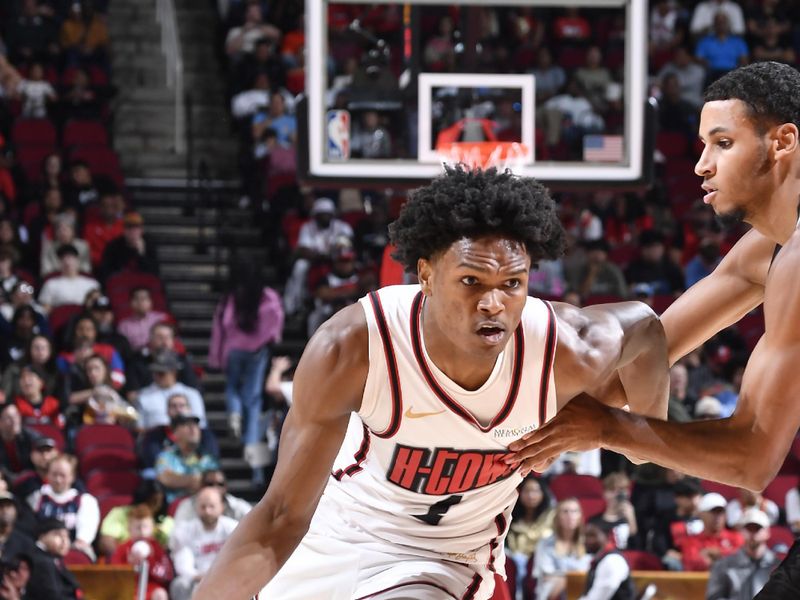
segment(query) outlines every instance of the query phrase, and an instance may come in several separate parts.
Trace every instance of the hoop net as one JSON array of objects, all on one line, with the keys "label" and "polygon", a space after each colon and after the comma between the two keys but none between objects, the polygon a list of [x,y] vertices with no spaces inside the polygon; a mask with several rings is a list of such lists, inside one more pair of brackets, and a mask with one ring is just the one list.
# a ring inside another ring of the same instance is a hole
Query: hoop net
[{"label": "hoop net", "polygon": [[524,144],[518,142],[480,141],[468,142],[461,141],[457,142],[438,143],[436,150],[442,162],[451,165],[462,164],[471,169],[479,168],[484,170],[493,167],[497,168],[501,172],[508,169],[514,172],[518,167],[531,162],[532,157],[530,149]]}]

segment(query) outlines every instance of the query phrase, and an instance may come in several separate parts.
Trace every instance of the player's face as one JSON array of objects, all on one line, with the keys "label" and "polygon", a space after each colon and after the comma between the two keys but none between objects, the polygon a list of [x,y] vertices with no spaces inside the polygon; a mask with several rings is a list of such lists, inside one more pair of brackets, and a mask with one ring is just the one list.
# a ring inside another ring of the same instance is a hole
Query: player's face
[{"label": "player's face", "polygon": [[711,205],[722,222],[734,223],[748,218],[759,205],[769,200],[772,190],[770,172],[773,163],[768,152],[767,136],[759,133],[750,118],[746,104],[739,100],[708,101],[702,108],[699,135],[705,147],[695,167],[696,174],[704,178],[703,189],[707,192],[703,199],[705,203]]},{"label": "player's face", "polygon": [[527,298],[528,279],[531,262],[523,243],[499,237],[485,237],[474,239],[464,238],[454,243],[443,253],[430,261],[421,260],[419,271],[422,288],[427,297],[426,315],[434,319],[438,330],[457,348],[476,356],[496,356],[501,352],[519,324]]}]

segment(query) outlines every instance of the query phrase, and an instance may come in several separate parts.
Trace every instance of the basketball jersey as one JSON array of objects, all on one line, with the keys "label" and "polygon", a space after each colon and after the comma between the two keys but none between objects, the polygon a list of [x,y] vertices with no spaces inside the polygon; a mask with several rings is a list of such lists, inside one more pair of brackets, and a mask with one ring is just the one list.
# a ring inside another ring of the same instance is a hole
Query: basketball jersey
[{"label": "basketball jersey", "polygon": [[41,488],[41,493],[35,506],[34,512],[39,519],[55,518],[63,522],[69,533],[71,541],[74,541],[77,527],[78,517],[78,513],[81,505],[82,495],[78,490],[72,488],[61,494],[56,493],[48,483]]},{"label": "basketball jersey", "polygon": [[333,516],[386,542],[410,548],[419,553],[465,563],[481,563],[502,573],[502,548],[521,475],[501,460],[509,454],[508,444],[552,418],[557,408],[553,371],[557,334],[556,317],[549,303],[528,297],[520,324],[497,359],[489,379],[476,391],[464,390],[439,370],[427,356],[421,323],[424,298],[418,285],[386,287],[361,299],[369,331],[369,368],[361,406],[352,416],[317,513]]}]

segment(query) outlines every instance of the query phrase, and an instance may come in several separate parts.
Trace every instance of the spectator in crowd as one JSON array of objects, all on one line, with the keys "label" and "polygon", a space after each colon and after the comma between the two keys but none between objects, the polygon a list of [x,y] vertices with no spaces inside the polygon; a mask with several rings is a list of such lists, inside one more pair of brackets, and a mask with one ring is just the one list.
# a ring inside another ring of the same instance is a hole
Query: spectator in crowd
[{"label": "spectator in crowd", "polygon": [[[159,454],[164,450],[174,445],[175,435],[170,425],[160,425],[147,430],[139,438],[137,445],[137,453],[142,471],[142,476],[155,478],[155,465]],[[177,393],[170,396],[167,400],[167,412],[170,422],[179,415],[191,416],[191,409],[189,401],[185,395]],[[210,455],[217,459],[219,458],[219,449],[215,436],[209,428],[201,428],[201,436],[199,450],[201,455]]]},{"label": "spectator in crowd", "polygon": [[14,494],[20,498],[27,498],[37,490],[41,488],[45,483],[50,464],[54,458],[58,457],[58,449],[54,440],[48,437],[38,437],[33,441],[30,453],[30,461],[34,467],[30,470],[22,471],[14,480],[13,488]]},{"label": "spectator in crowd", "polygon": [[594,556],[587,574],[584,593],[578,600],[585,600],[623,598],[633,599],[636,595],[636,591],[631,575],[631,570],[625,558],[615,547],[606,530],[595,522],[591,522],[586,525],[584,533],[586,551]]},{"label": "spectator in crowd", "polygon": [[570,80],[564,93],[554,96],[545,103],[540,114],[545,128],[545,139],[547,144],[551,146],[557,146],[563,138],[567,143],[574,143],[582,139],[583,134],[602,131],[604,127],[604,121],[600,115],[596,113],[580,82],[573,76]]},{"label": "spectator in crowd", "polygon": [[519,495],[513,510],[511,522],[506,540],[508,554],[515,563],[520,582],[527,570],[527,566],[541,540],[553,535],[554,506],[555,502],[544,481],[532,476],[527,476],[519,486]]},{"label": "spectator in crowd", "polygon": [[751,509],[756,509],[768,516],[770,526],[777,524],[780,516],[780,510],[777,504],[773,501],[764,497],[762,493],[749,490],[743,488],[739,488],[739,497],[729,501],[726,510],[726,521],[729,528],[736,528],[742,525],[741,521],[744,513]]},{"label": "spectator in crowd", "polygon": [[137,397],[140,390],[153,383],[152,372],[150,368],[155,356],[163,351],[169,351],[175,353],[178,363],[177,379],[183,384],[194,389],[200,390],[200,383],[195,372],[189,356],[185,354],[178,354],[174,328],[170,323],[162,322],[156,324],[151,327],[147,346],[134,354],[127,373],[128,385],[128,396],[129,400]]},{"label": "spectator in crowd", "polygon": [[109,45],[109,38],[108,29],[103,18],[94,11],[90,3],[73,2],[68,17],[62,24],[59,39],[66,65],[71,66],[85,65],[92,63],[104,64],[107,59],[107,49]]},{"label": "spectator in crowd", "polygon": [[78,268],[80,272],[91,273],[91,267],[89,247],[86,241],[76,237],[75,215],[67,211],[56,216],[53,223],[53,240],[44,239],[41,246],[40,267],[40,274],[43,278],[60,270],[60,263],[57,252],[60,247],[66,244],[70,244],[75,247],[78,252],[79,264]]},{"label": "spectator in crowd", "polygon": [[[128,516],[128,523],[129,539],[118,546],[109,560],[110,564],[138,566],[147,558],[148,564],[148,581],[145,596],[146,600],[169,600],[167,589],[174,576],[173,566],[167,552],[155,538],[155,525],[151,509],[145,504],[140,504],[132,507]],[[145,552],[140,549],[143,542],[150,550]]]},{"label": "spectator in crowd", "polygon": [[38,365],[24,365],[20,371],[19,385],[21,394],[15,397],[14,401],[19,411],[23,424],[27,426],[36,425],[51,425],[63,430],[65,422],[58,399],[52,396],[45,396],[44,391],[46,376]]},{"label": "spectator in crowd", "polygon": [[100,96],[91,84],[89,76],[86,70],[78,67],[74,72],[72,82],[60,98],[60,121],[65,122],[71,119],[96,119],[100,117]]},{"label": "spectator in crowd", "polygon": [[100,512],[97,499],[90,494],[79,490],[75,485],[77,459],[72,455],[61,454],[52,460],[49,465],[45,484],[27,498],[28,504],[40,520],[55,518],[63,522],[73,547],[95,560],[95,555],[92,544],[97,534],[100,523]]},{"label": "spectator in crowd", "polygon": [[123,229],[120,235],[110,240],[104,248],[98,271],[100,277],[103,281],[113,274],[126,269],[131,271],[144,272],[159,275],[158,260],[154,245],[148,241],[144,233],[144,220],[138,212],[127,212],[122,219]]},{"label": "spectator in crowd", "polygon": [[640,283],[646,283],[652,286],[653,290],[656,294],[676,294],[684,290],[684,277],[679,266],[672,262],[666,252],[666,247],[662,235],[654,230],[646,230],[639,235],[639,244],[640,254],[638,258],[632,261],[626,272],[626,278],[629,284],[634,285]]},{"label": "spectator in crowd", "polygon": [[649,40],[651,53],[671,50],[681,42],[682,32],[679,26],[681,15],[681,8],[676,0],[656,0],[652,5],[650,17]]},{"label": "spectator in crowd", "polygon": [[332,253],[332,268],[330,272],[323,275],[313,292],[315,306],[308,319],[308,337],[312,335],[321,324],[342,308],[354,303],[370,289],[376,286],[372,274],[361,274],[357,271],[355,253],[350,245],[344,245],[334,249]]},{"label": "spectator in crowd", "polygon": [[716,238],[711,236],[706,236],[701,240],[697,255],[688,262],[685,268],[685,284],[687,288],[690,287],[711,273],[721,261],[720,247]]},{"label": "spectator in crowd", "polygon": [[714,29],[716,16],[720,14],[725,15],[729,24],[730,30],[734,35],[739,36],[744,35],[745,31],[745,24],[743,11],[739,3],[733,0],[702,0],[695,7],[689,27],[690,32],[693,36],[700,37],[709,33]]},{"label": "spectator in crowd", "polygon": [[[218,469],[204,471],[201,475],[201,490],[207,487],[217,487],[223,495],[224,515],[237,521],[241,520],[252,508],[252,504],[227,492],[227,481],[224,472]],[[174,520],[178,524],[198,517],[196,506],[198,494],[194,495],[181,501],[176,508]]]},{"label": "spectator in crowd", "polygon": [[713,396],[707,395],[700,398],[694,408],[695,420],[718,419],[723,417],[723,406],[719,399]]},{"label": "spectator in crowd", "polygon": [[266,73],[270,82],[277,86],[283,86],[286,78],[286,68],[280,58],[275,52],[276,44],[267,38],[263,37],[256,41],[253,53],[246,55],[240,64],[236,72],[236,88],[239,92],[260,73]]},{"label": "spectator in crowd", "polygon": [[153,325],[167,320],[170,316],[163,312],[154,310],[150,289],[143,287],[133,287],[129,295],[131,315],[121,320],[117,327],[118,332],[126,337],[133,351],[138,352],[147,346],[151,330]]},{"label": "spectator in crowd", "polygon": [[631,547],[632,540],[638,533],[638,525],[634,509],[630,501],[630,490],[631,482],[624,472],[612,472],[603,479],[603,496],[606,503],[606,507],[603,513],[592,518],[590,522],[595,524],[607,534],[610,541],[615,547],[623,550]]},{"label": "spectator in crowd", "polygon": [[[800,534],[800,485],[794,487],[787,491],[785,498],[785,511],[786,521],[788,525],[796,535]],[[0,420],[0,425],[2,424],[2,420]]]},{"label": "spectator in crowd", "polygon": [[34,550],[34,546],[33,542],[28,535],[17,527],[18,509],[15,496],[7,491],[0,491],[0,548],[2,548],[0,555],[3,561],[8,561],[21,554],[32,556]]},{"label": "spectator in crowd", "polygon": [[39,294],[39,302],[47,312],[57,307],[68,304],[81,304],[87,292],[100,287],[99,282],[94,278],[80,274],[80,254],[73,244],[64,244],[57,249],[56,253],[60,261],[60,274],[46,280]]},{"label": "spectator in crowd", "polygon": [[541,103],[545,102],[560,92],[566,82],[566,75],[564,69],[558,65],[554,64],[551,50],[546,46],[542,46],[537,52],[535,66],[532,71],[536,81],[536,92],[537,102]]},{"label": "spectator in crowd", "polygon": [[579,43],[584,42],[590,38],[591,34],[591,28],[587,19],[581,15],[578,8],[572,7],[563,9],[564,14],[556,18],[553,24],[552,34],[558,41],[569,43]]},{"label": "spectator in crowd", "polygon": [[780,0],[760,0],[759,2],[751,3],[747,11],[746,16],[747,32],[756,42],[764,40],[768,33],[771,24],[776,25],[776,30],[779,36],[785,36],[792,30],[792,16],[787,9],[787,3]]},{"label": "spectator in crowd", "polygon": [[[94,320],[88,315],[82,315],[76,320],[71,339],[70,350],[66,350],[60,353],[56,361],[59,371],[65,376],[74,375],[73,366],[77,364],[82,370],[84,362],[91,354],[96,354],[102,357],[110,369],[110,374],[112,385],[118,391],[126,383],[124,362],[115,348],[109,344],[97,342],[97,326]],[[78,379],[82,378],[84,372],[78,372]],[[68,393],[73,390],[70,384]]]},{"label": "spectator in crowd", "polygon": [[0,305],[0,330],[5,330],[5,333],[14,334],[16,328],[14,315],[18,313],[21,309],[29,309],[33,311],[34,330],[40,334],[50,334],[49,324],[44,314],[43,308],[34,300],[34,287],[26,281],[20,279],[12,288],[9,301]]},{"label": "spectator in crowd", "polygon": [[252,53],[257,42],[263,38],[273,43],[277,42],[281,36],[281,31],[273,25],[264,22],[262,8],[258,2],[249,2],[246,9],[244,23],[240,26],[231,28],[228,32],[225,43],[226,54],[235,62],[239,62],[245,55]]},{"label": "spectator in crowd", "polygon": [[263,109],[255,114],[252,121],[252,131],[253,139],[261,139],[263,132],[267,129],[271,129],[275,131],[278,143],[286,147],[294,147],[296,142],[297,128],[297,124],[296,117],[287,113],[283,95],[279,92],[271,92],[269,104],[265,111]]},{"label": "spectator in crowd", "polygon": [[558,600],[566,590],[566,573],[570,571],[585,571],[590,567],[591,556],[586,553],[584,542],[583,516],[580,504],[575,498],[568,498],[557,503],[553,526],[554,534],[539,541],[534,557],[533,576],[537,579],[536,596],[537,600]]},{"label": "spectator in crowd", "polygon": [[659,121],[660,129],[664,131],[671,131],[684,134],[688,138],[695,135],[698,125],[698,115],[696,107],[691,104],[682,97],[679,80],[676,74],[668,73],[661,81],[661,97],[659,103]]},{"label": "spectator in crowd", "polygon": [[196,501],[196,509],[198,517],[176,525],[175,529],[170,539],[170,546],[177,575],[170,588],[171,600],[189,600],[196,585],[211,565],[225,542],[239,522],[223,515],[224,505],[222,491],[214,487],[206,487],[199,492]]},{"label": "spectator in crowd", "polygon": [[709,570],[716,561],[737,551],[743,545],[743,539],[740,532],[725,530],[725,513],[727,502],[724,497],[717,493],[708,493],[703,496],[698,507],[703,524],[703,532],[696,535],[688,536],[676,541],[681,552],[684,570],[691,571],[700,571]]},{"label": "spectator in crowd", "polygon": [[22,553],[7,561],[3,558],[2,562],[4,567],[5,574],[0,582],[0,599],[5,600],[21,600],[29,598],[27,591],[33,569],[33,564],[32,554]]},{"label": "spectator in crowd", "polygon": [[124,201],[118,190],[110,184],[100,191],[99,208],[97,216],[88,217],[84,227],[83,237],[89,245],[91,262],[94,267],[99,267],[107,244],[124,233],[124,222],[122,216],[124,208]]},{"label": "spectator in crowd", "polygon": [[534,296],[545,296],[560,297],[567,291],[567,284],[565,280],[564,269],[564,265],[561,259],[555,260],[543,260],[538,262],[531,270],[529,274],[528,285],[528,294]]},{"label": "spectator in crowd", "polygon": [[166,500],[169,505],[179,497],[195,493],[201,486],[203,471],[219,468],[216,460],[213,456],[206,454],[200,454],[199,449],[201,435],[199,418],[191,415],[179,415],[172,419],[171,426],[174,436],[174,446],[163,450],[159,455],[156,462],[156,472],[157,480],[164,486]]},{"label": "spectator in crowd", "polygon": [[69,396],[68,401],[71,406],[78,407],[81,411],[81,422],[85,424],[112,424],[133,425],[137,419],[137,414],[134,408],[121,397],[114,388],[109,367],[101,355],[93,354],[83,362],[83,368],[85,375],[86,387],[82,389],[73,389]]},{"label": "spectator in crowd", "polygon": [[[64,183],[65,173],[63,169],[63,161],[60,152],[52,152],[46,156],[42,163],[42,181],[40,190],[46,194],[53,189],[60,193],[60,189]],[[53,206],[52,200],[50,203],[43,201],[43,205]],[[63,205],[59,200],[58,206],[59,208]]]},{"label": "spectator in crowd", "polygon": [[392,141],[391,134],[381,123],[380,114],[374,110],[368,110],[363,112],[351,135],[351,155],[356,158],[369,158],[373,159],[390,157],[392,152]]},{"label": "spectator in crowd", "polygon": [[[267,73],[263,72],[258,72],[254,77],[247,87],[232,97],[231,102],[231,113],[234,118],[241,121],[252,117],[260,111],[265,110],[269,107],[271,91],[271,82]],[[252,126],[252,120],[247,124]]]},{"label": "spectator in crowd", "polygon": [[[20,361],[34,336],[44,333],[45,329],[39,314],[32,306],[23,304],[15,309],[7,332],[0,339],[0,366],[8,367],[11,362]],[[24,283],[19,285],[21,289],[29,284]]]},{"label": "spectator in crowd", "polygon": [[85,596],[76,578],[64,564],[63,559],[69,552],[71,546],[69,533],[63,521],[56,518],[47,518],[40,523],[37,532],[36,549],[33,558],[33,571],[36,575],[31,578],[27,591],[28,595],[32,598],[54,600],[80,600]]},{"label": "spectator in crowd", "polygon": [[56,41],[56,30],[52,19],[46,15],[44,10],[40,10],[38,0],[22,0],[21,5],[21,10],[19,15],[8,30],[6,40],[9,50],[9,57],[12,63],[17,65],[28,64],[33,60],[40,60],[55,59],[59,51]]},{"label": "spectator in crowd", "polygon": [[[753,57],[755,61],[775,61],[793,65],[796,61],[796,55],[794,49],[787,44],[781,42],[781,27],[775,20],[771,19],[765,24],[762,38],[755,43],[753,50]],[[784,23],[787,27],[790,24]]]},{"label": "spectator in crowd", "polygon": [[95,323],[97,330],[97,342],[111,346],[116,350],[122,360],[123,364],[127,365],[133,356],[133,352],[127,338],[117,331],[114,313],[110,299],[106,296],[100,294],[100,290],[96,290],[93,298],[89,299],[85,302],[88,314]]},{"label": "spectator in crowd", "polygon": [[673,75],[677,77],[680,89],[681,98],[690,104],[698,111],[703,103],[703,92],[705,87],[706,75],[706,69],[695,61],[689,49],[685,45],[676,47],[672,60],[665,65],[658,74],[658,79],[662,81],[669,75]]},{"label": "spectator in crowd", "polygon": [[30,461],[31,448],[36,440],[42,436],[29,428],[23,427],[19,410],[14,403],[8,402],[0,405],[0,443],[0,465],[8,473],[17,474],[25,470],[32,469],[33,465]]},{"label": "spectator in crowd", "polygon": [[32,118],[43,119],[48,117],[48,103],[55,103],[58,99],[56,92],[51,83],[44,79],[44,68],[40,62],[34,62],[31,66],[28,78],[22,79],[17,86],[16,91],[22,99],[22,116],[26,118]]},{"label": "spectator in crowd", "polygon": [[128,523],[130,514],[134,506],[145,505],[149,508],[155,524],[154,538],[166,549],[175,522],[167,513],[168,507],[166,503],[163,488],[155,479],[142,479],[133,494],[132,504],[127,506],[117,506],[111,509],[102,522],[98,543],[99,554],[106,557],[112,556],[118,545],[131,539]]},{"label": "spectator in crowd", "polygon": [[455,66],[455,60],[456,56],[453,35],[454,25],[452,19],[448,16],[444,16],[439,20],[437,34],[430,38],[426,43],[423,52],[423,62],[427,70],[435,72],[452,72]]},{"label": "spectator in crowd", "polygon": [[[697,479],[686,477],[677,472],[659,467],[640,467],[637,471],[637,484],[635,488],[637,513],[637,520],[642,531],[646,532],[643,548],[661,557],[665,568],[678,571],[682,570],[681,554],[677,549],[676,541],[686,535],[693,535],[702,531],[703,525],[699,518],[697,510],[702,494],[702,490]],[[659,484],[651,503],[642,503],[642,492],[645,488],[642,475],[649,469],[655,469],[658,475],[654,478]]]},{"label": "spectator in crowd", "polygon": [[139,411],[139,428],[145,430],[170,423],[167,411],[168,398],[176,394],[181,394],[187,398],[191,407],[191,414],[198,418],[202,426],[206,427],[205,407],[199,391],[177,381],[177,375],[180,364],[177,354],[166,349],[155,356],[149,366],[155,382],[139,391],[137,402]]},{"label": "spectator in crowd", "polygon": [[692,420],[692,410],[695,399],[689,396],[688,391],[688,372],[685,365],[681,363],[677,363],[670,368],[670,394],[668,408],[668,419],[678,421],[684,422]]},{"label": "spectator in crowd", "polygon": [[735,553],[717,560],[712,566],[706,590],[706,600],[750,599],[756,597],[766,583],[773,570],[780,561],[767,545],[770,534],[770,519],[765,513],[756,508],[749,508],[743,513],[739,522],[744,542],[741,548]]},{"label": "spectator in crowd", "polygon": [[576,291],[583,296],[600,295],[615,296],[621,299],[627,297],[628,293],[624,275],[618,266],[607,259],[610,247],[607,241],[601,238],[584,242],[586,261],[581,261],[567,271],[567,282],[570,288]]},{"label": "spectator in crowd", "polygon": [[601,49],[597,46],[592,46],[587,50],[586,61],[586,65],[576,70],[574,77],[579,82],[586,93],[586,97],[591,103],[596,112],[603,113],[608,106],[607,99],[607,90],[612,81],[611,73],[602,63],[603,58]]},{"label": "spectator in crowd", "polygon": [[284,295],[284,305],[287,315],[292,315],[304,309],[308,293],[306,282],[309,271],[313,264],[328,260],[331,252],[336,245],[341,243],[343,239],[352,240],[354,234],[351,227],[345,222],[335,218],[336,209],[333,201],[328,198],[319,198],[314,201],[311,212],[312,220],[306,223],[301,227],[296,252],[296,257],[290,277],[286,284]]},{"label": "spectator in crowd", "polygon": [[[70,163],[69,174],[65,187],[64,200],[64,206],[78,211],[82,211],[83,207],[93,204],[100,198],[100,193],[92,175],[91,171],[87,162],[79,159],[80,160],[74,160]],[[88,228],[85,227],[83,238],[88,240]],[[110,204],[109,200],[105,201]],[[112,209],[107,207],[109,211]]]},{"label": "spectator in crowd", "polygon": [[43,393],[47,396],[56,396],[61,388],[61,377],[53,353],[53,346],[48,337],[37,333],[30,339],[24,353],[20,359],[10,364],[3,373],[3,377],[0,383],[0,403],[13,399],[22,394],[19,384],[19,377],[24,365],[37,365],[45,379]]},{"label": "spectator in crowd", "polygon": [[15,270],[15,260],[14,253],[8,248],[0,247],[0,300],[4,302],[8,302],[14,286],[20,279]]},{"label": "spectator in crowd", "polygon": [[705,64],[707,71],[707,84],[739,66],[746,64],[749,58],[749,51],[746,43],[743,38],[737,35],[731,35],[730,23],[725,13],[719,11],[714,18],[714,26],[713,33],[708,34],[699,41],[695,53],[696,57]]}]

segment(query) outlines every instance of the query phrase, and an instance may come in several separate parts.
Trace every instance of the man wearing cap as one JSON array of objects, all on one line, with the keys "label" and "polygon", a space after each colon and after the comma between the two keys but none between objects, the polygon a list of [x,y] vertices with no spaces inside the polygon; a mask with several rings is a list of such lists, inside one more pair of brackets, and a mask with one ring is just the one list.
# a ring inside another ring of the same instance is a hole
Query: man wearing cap
[{"label": "man wearing cap", "polygon": [[770,536],[770,526],[769,517],[762,511],[756,508],[750,508],[744,512],[739,522],[744,540],[743,546],[735,553],[718,560],[712,567],[706,591],[706,600],[750,600],[764,587],[772,571],[777,565],[779,561],[775,554],[768,548],[767,543]]},{"label": "man wearing cap", "polygon": [[129,212],[123,216],[123,229],[122,234],[108,242],[103,252],[98,273],[103,281],[112,274],[126,269],[139,272],[145,272],[158,275],[158,261],[155,246],[147,241],[144,232],[144,220],[138,212]]},{"label": "man wearing cap", "polygon": [[33,468],[30,458],[31,450],[35,440],[42,436],[33,430],[23,427],[19,410],[13,402],[8,402],[0,405],[0,466],[8,472],[16,474],[24,470]]},{"label": "man wearing cap", "polygon": [[138,395],[139,415],[138,425],[140,429],[147,430],[154,427],[169,424],[170,420],[167,411],[168,398],[175,394],[182,394],[188,399],[192,415],[198,417],[202,426],[206,427],[205,407],[200,393],[195,389],[180,383],[177,379],[177,375],[180,364],[178,355],[171,351],[162,351],[153,357],[149,367],[153,377],[153,383],[142,389]]},{"label": "man wearing cap", "polygon": [[164,312],[153,310],[153,303],[150,290],[146,287],[134,287],[129,294],[129,302],[131,314],[120,321],[117,327],[118,332],[126,338],[131,348],[138,352],[147,346],[151,329],[155,324],[168,320],[168,315]]},{"label": "man wearing cap", "polygon": [[704,396],[695,404],[695,419],[699,420],[714,419],[718,419],[722,417],[723,410],[721,402],[716,397],[708,395],[709,396]]},{"label": "man wearing cap", "polygon": [[100,287],[99,282],[93,278],[80,274],[80,267],[78,250],[71,244],[64,244],[58,248],[56,253],[60,261],[60,274],[45,281],[39,294],[39,302],[47,312],[56,307],[69,304],[78,305],[82,304],[87,293]]},{"label": "man wearing cap", "polygon": [[341,244],[342,240],[352,243],[353,231],[350,225],[341,220],[335,218],[335,204],[330,198],[319,198],[313,204],[311,211],[312,219],[304,224],[300,230],[296,251],[296,259],[289,279],[286,285],[284,296],[285,309],[287,314],[293,314],[303,309],[307,296],[306,279],[312,265],[316,262],[329,260],[332,251],[337,244]]},{"label": "man wearing cap", "polygon": [[54,440],[49,437],[39,437],[33,441],[30,453],[30,461],[34,467],[21,472],[14,480],[13,485],[13,490],[16,495],[21,498],[26,498],[41,487],[45,482],[50,463],[58,454],[57,446]]},{"label": "man wearing cap", "polygon": [[725,529],[727,500],[719,493],[706,493],[700,501],[699,509],[704,528],[701,534],[689,536],[677,542],[679,548],[682,553],[682,559],[684,570],[691,571],[702,571],[707,570],[719,559],[734,553],[741,547],[744,541],[740,533]]},{"label": "man wearing cap", "polygon": [[80,600],[85,596],[74,576],[64,564],[63,559],[70,550],[70,540],[68,532],[63,522],[54,518],[48,518],[41,521],[38,528],[36,546],[33,558],[35,576],[31,578],[27,591],[30,598],[53,600]]},{"label": "man wearing cap", "polygon": [[200,438],[200,422],[198,417],[190,415],[178,415],[172,419],[171,426],[174,436],[175,445],[161,452],[156,460],[156,478],[164,487],[166,491],[166,500],[168,504],[180,496],[191,494],[200,489],[202,481],[202,473],[207,470],[218,469],[218,464],[215,458],[207,454],[200,454],[199,450]]},{"label": "man wearing cap", "polygon": [[166,322],[160,322],[151,326],[146,346],[139,351],[135,352],[127,369],[128,393],[128,399],[132,401],[137,397],[140,390],[154,383],[150,366],[156,355],[163,351],[175,352],[178,358],[179,366],[177,380],[183,384],[198,391],[202,389],[194,369],[189,355],[184,352],[178,353],[174,326]]},{"label": "man wearing cap", "polygon": [[357,301],[359,297],[376,286],[376,281],[361,276],[356,269],[356,255],[350,244],[335,247],[331,255],[332,263],[332,270],[319,281],[313,293],[315,303],[315,307],[308,319],[308,335],[310,338],[319,326],[339,310]]},{"label": "man wearing cap", "polygon": [[[201,476],[201,489],[209,487],[217,488],[221,492],[224,506],[223,514],[239,522],[252,509],[252,505],[245,500],[227,492],[227,481],[224,472],[219,469],[211,469],[203,472]],[[175,511],[174,518],[176,524],[191,520],[198,517],[196,506],[199,492],[193,496],[180,501]]]}]

